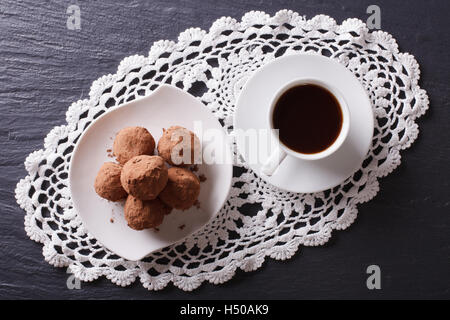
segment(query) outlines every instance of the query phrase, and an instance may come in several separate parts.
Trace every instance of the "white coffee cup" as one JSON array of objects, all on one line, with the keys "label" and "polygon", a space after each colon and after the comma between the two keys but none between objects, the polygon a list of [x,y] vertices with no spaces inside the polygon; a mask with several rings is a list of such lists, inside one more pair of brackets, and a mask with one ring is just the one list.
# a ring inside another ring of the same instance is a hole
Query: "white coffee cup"
[{"label": "white coffee cup", "polygon": [[[261,168],[262,173],[268,176],[273,175],[281,163],[286,157],[287,155],[304,160],[315,161],[329,156],[338,150],[342,145],[346,138],[349,131],[350,120],[350,116],[347,104],[341,93],[334,87],[321,80],[309,78],[305,79],[298,79],[287,84],[277,91],[273,98],[268,112],[267,119],[272,136],[277,143],[276,149],[275,149]],[[342,115],[342,125],[339,134],[333,143],[325,149],[317,153],[307,154],[298,152],[291,149],[280,141],[273,125],[273,114],[275,106],[279,98],[288,90],[294,87],[308,84],[313,84],[319,86],[328,90],[337,100],[341,109]]]}]

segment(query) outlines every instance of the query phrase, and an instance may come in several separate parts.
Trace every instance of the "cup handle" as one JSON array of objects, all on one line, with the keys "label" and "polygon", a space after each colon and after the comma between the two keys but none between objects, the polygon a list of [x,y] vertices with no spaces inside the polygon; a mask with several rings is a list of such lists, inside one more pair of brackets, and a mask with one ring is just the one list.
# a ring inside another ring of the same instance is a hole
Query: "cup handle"
[{"label": "cup handle", "polygon": [[263,173],[268,176],[272,176],[275,171],[288,154],[279,147],[277,147],[275,151],[271,154],[267,161],[265,162],[261,168],[262,173]]}]

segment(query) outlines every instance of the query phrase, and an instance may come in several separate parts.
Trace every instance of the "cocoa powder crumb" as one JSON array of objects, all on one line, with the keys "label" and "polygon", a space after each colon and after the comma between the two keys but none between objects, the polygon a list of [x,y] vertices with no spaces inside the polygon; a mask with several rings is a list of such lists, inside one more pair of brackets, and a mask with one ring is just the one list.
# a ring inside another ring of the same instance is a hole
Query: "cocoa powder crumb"
[{"label": "cocoa powder crumb", "polygon": [[192,166],[190,167],[192,168],[190,168],[192,172],[197,172],[199,170],[199,166],[196,164]]},{"label": "cocoa powder crumb", "polygon": [[185,228],[185,224],[181,225],[180,224],[179,229],[182,230]]},{"label": "cocoa powder crumb", "polygon": [[106,152],[107,152],[107,156],[110,158],[114,158],[114,156],[112,150],[113,149],[107,149]]},{"label": "cocoa powder crumb", "polygon": [[206,176],[204,174],[200,174],[199,177],[200,182],[203,182],[207,180]]},{"label": "cocoa powder crumb", "polygon": [[200,209],[200,203],[197,199],[194,204],[194,206],[198,209]]},{"label": "cocoa powder crumb", "polygon": [[159,232],[161,230],[158,228],[154,228],[155,232]]},{"label": "cocoa powder crumb", "polygon": [[114,219],[112,217],[110,220],[111,223],[114,223]]}]

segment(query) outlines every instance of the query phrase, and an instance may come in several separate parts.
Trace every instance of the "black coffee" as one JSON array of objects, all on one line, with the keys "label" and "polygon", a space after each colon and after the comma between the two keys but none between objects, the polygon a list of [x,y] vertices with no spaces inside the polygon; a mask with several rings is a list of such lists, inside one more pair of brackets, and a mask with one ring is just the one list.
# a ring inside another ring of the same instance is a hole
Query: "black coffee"
[{"label": "black coffee", "polygon": [[323,151],[333,144],[341,130],[343,119],[341,108],[335,96],[325,88],[314,84],[305,84],[293,87],[282,94],[276,102],[273,113],[273,127],[279,130],[279,138],[282,143],[294,151],[306,154],[313,154]]}]

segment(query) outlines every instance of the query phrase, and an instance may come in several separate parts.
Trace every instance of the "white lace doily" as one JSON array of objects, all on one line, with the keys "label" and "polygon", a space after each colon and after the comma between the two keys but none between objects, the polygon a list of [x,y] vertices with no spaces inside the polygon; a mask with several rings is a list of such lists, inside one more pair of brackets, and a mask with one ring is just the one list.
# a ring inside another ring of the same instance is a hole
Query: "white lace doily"
[{"label": "white lace doily", "polygon": [[[399,52],[396,42],[391,35],[381,31],[370,32],[362,20],[348,19],[340,25],[328,16],[318,15],[308,21],[295,12],[283,10],[272,17],[262,12],[247,12],[240,22],[229,17],[218,19],[207,32],[199,29],[188,29],[180,34],[177,42],[164,40],[154,43],[147,57],[136,55],[125,58],[120,64],[116,74],[104,76],[93,82],[88,99],[77,101],[70,106],[66,115],[67,125],[55,127],[46,137],[43,149],[31,153],[24,162],[29,175],[18,183],[16,190],[17,203],[26,211],[25,229],[30,239],[44,244],[43,253],[47,262],[58,267],[69,266],[74,275],[85,282],[105,276],[117,285],[127,286],[138,278],[148,290],[160,290],[170,282],[184,290],[193,290],[206,280],[217,285],[232,278],[238,268],[247,271],[257,270],[267,257],[282,260],[291,258],[300,245],[315,246],[326,243],[335,229],[346,229],[357,217],[357,204],[372,199],[379,189],[378,178],[385,176],[400,164],[400,150],[408,148],[418,135],[418,127],[414,120],[428,109],[428,99],[425,91],[418,86],[419,67],[412,55]],[[311,194],[299,194],[284,192],[269,185],[257,176],[236,156],[233,182],[229,197],[218,216],[204,228],[184,241],[161,250],[138,262],[127,261],[108,251],[88,233],[72,206],[67,178],[71,154],[77,140],[89,124],[108,109],[141,96],[147,95],[162,83],[170,83],[196,95],[218,118],[231,135],[235,102],[243,85],[255,70],[279,56],[298,53],[310,52],[327,56],[339,61],[355,74],[369,94],[376,119],[372,146],[361,168],[340,185],[327,191]]]}]

